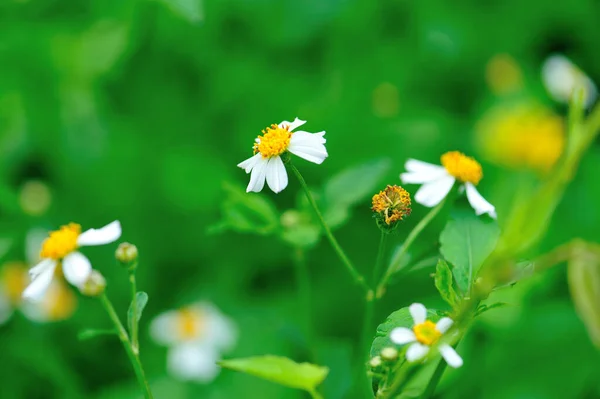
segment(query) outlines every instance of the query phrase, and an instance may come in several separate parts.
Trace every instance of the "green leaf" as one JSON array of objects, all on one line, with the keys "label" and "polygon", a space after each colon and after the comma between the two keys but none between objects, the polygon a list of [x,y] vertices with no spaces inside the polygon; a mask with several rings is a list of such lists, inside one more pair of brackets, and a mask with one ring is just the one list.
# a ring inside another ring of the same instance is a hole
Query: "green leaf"
[{"label": "green leaf", "polygon": [[583,321],[593,344],[600,349],[600,256],[598,252],[590,251],[579,249],[572,254],[572,259],[568,262],[567,269],[568,284],[572,300],[579,316]]},{"label": "green leaf", "polygon": [[164,4],[175,14],[191,23],[197,23],[203,20],[203,12],[202,7],[201,0],[160,0],[160,2]]},{"label": "green leaf", "polygon": [[100,336],[111,335],[115,335],[118,333],[113,329],[101,329],[103,330],[95,329],[88,329],[81,331],[78,335],[78,339],[82,341],[94,338]]},{"label": "green leaf", "polygon": [[496,303],[489,305],[484,304],[479,306],[476,312],[475,311],[475,316],[478,316],[490,310],[507,306],[510,304],[503,302],[496,302]]},{"label": "green leaf", "polygon": [[451,270],[447,263],[443,260],[439,258],[436,268],[435,281],[435,285],[438,291],[444,300],[453,308],[455,307],[458,301],[458,295],[457,295],[453,285],[454,283]]},{"label": "green leaf", "polygon": [[[389,337],[392,330],[397,327],[401,327],[412,328],[414,324],[412,317],[407,306],[390,314],[386,320],[381,324],[377,328],[370,352],[371,357],[378,356],[383,348],[391,346],[397,346],[390,339]],[[428,309],[427,312],[427,319],[436,322],[441,318],[436,310]]]},{"label": "green leaf", "polygon": [[499,238],[500,230],[496,222],[492,219],[482,219],[471,213],[461,213],[457,218],[449,221],[440,235],[440,250],[445,259],[453,265],[453,274],[458,287],[465,296],[469,296],[472,284],[482,264],[494,249]]},{"label": "green leaf", "polygon": [[136,297],[135,306],[134,308],[134,301],[132,301],[128,310],[128,322],[129,330],[131,331],[134,324],[138,325],[140,318],[141,320],[142,313],[148,301],[148,296],[146,292],[141,291],[136,293]]},{"label": "green leaf", "polygon": [[290,359],[285,357],[268,355],[238,359],[224,360],[219,362],[219,366],[252,375],[263,379],[289,387],[313,392],[316,388],[326,377],[329,371],[327,367],[318,366],[308,363],[297,363]]}]

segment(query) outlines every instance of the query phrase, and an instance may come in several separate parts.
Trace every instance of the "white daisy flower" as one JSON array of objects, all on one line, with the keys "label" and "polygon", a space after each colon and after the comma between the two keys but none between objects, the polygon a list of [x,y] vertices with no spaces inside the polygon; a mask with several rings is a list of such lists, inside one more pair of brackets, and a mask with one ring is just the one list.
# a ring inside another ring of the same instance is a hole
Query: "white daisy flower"
[{"label": "white daisy flower", "polygon": [[260,192],[264,186],[265,180],[273,192],[277,193],[283,190],[288,184],[287,173],[281,155],[289,152],[313,163],[320,164],[324,161],[328,154],[324,145],[326,141],[324,137],[325,131],[314,133],[309,133],[305,131],[293,131],[307,122],[296,118],[293,122],[283,121],[278,126],[274,124],[262,131],[263,135],[257,136],[253,149],[255,155],[237,165],[251,175],[249,184],[246,191]]},{"label": "white daisy flower", "polygon": [[[426,319],[427,311],[425,305],[418,303],[414,303],[409,307],[409,311],[413,319],[414,324],[412,328],[398,327],[393,330],[390,335],[391,341],[399,345],[403,345],[411,343],[406,352],[406,359],[410,362],[414,362],[423,358],[429,353],[430,349],[453,324],[453,320],[447,317],[442,318],[436,323]],[[463,366],[463,360],[449,344],[441,343],[438,348],[441,355],[451,367],[457,368]]]},{"label": "white daisy flower", "polygon": [[568,103],[575,88],[580,87],[584,88],[584,102],[586,107],[592,106],[598,94],[596,86],[592,80],[581,70],[566,57],[560,54],[554,54],[547,58],[542,67],[542,77],[544,85],[546,89],[553,99],[559,102]]},{"label": "white daisy flower", "polygon": [[43,242],[40,256],[42,260],[29,271],[32,281],[22,294],[25,299],[40,300],[50,286],[57,266],[62,264],[62,271],[66,280],[73,285],[78,286],[86,282],[92,271],[92,267],[88,258],[78,251],[78,247],[102,245],[116,241],[121,235],[121,226],[119,221],[115,221],[99,229],[90,229],[82,233],[80,225],[73,223],[62,227],[58,230],[50,232],[49,237]]},{"label": "white daisy flower", "polygon": [[152,337],[157,343],[169,347],[167,363],[168,371],[174,376],[184,380],[192,380],[205,383],[212,381],[218,374],[221,369],[216,365],[222,352],[232,348],[237,338],[237,333],[233,322],[212,305],[205,302],[201,302],[182,309],[169,311],[158,316],[153,320],[150,326],[150,332]]},{"label": "white daisy flower", "polygon": [[442,155],[441,160],[442,166],[436,165],[413,159],[407,160],[405,167],[407,172],[399,175],[404,184],[423,184],[413,197],[415,201],[427,207],[433,207],[440,203],[448,194],[457,180],[462,184],[461,190],[465,190],[469,202],[477,215],[488,213],[492,218],[496,218],[495,207],[483,198],[476,188],[483,175],[481,166],[476,160],[457,151],[451,151]]}]

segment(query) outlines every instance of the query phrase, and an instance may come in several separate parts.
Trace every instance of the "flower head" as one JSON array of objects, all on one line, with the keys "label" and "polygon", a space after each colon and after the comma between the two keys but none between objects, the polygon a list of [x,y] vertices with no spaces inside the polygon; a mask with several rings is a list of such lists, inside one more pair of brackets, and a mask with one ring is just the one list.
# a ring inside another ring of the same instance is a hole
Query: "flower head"
[{"label": "flower head", "polygon": [[[390,335],[391,341],[399,345],[411,344],[406,351],[406,359],[410,362],[418,361],[428,354],[431,346],[436,344],[452,325],[453,321],[447,317],[440,319],[437,323],[427,320],[427,311],[424,305],[419,303],[414,303],[408,308],[414,323],[412,328],[398,327],[393,330]],[[463,360],[451,346],[445,343],[441,343],[438,347],[439,351],[442,356],[450,366],[456,368],[462,366]]]},{"label": "flower head", "polygon": [[410,195],[406,190],[399,186],[393,185],[389,185],[384,189],[372,197],[372,210],[375,214],[378,224],[382,227],[392,228],[396,226],[398,221],[401,221],[405,217],[410,215],[411,211],[410,207],[411,203]]},{"label": "flower head", "polygon": [[422,184],[414,197],[416,202],[428,207],[433,207],[440,203],[448,194],[457,180],[465,189],[468,200],[478,216],[487,212],[492,218],[496,218],[495,207],[487,201],[480,195],[475,186],[479,183],[483,176],[481,165],[476,160],[457,151],[451,151],[442,155],[441,160],[442,166],[436,165],[413,159],[409,159],[405,165],[407,172],[399,175],[404,184]]},{"label": "flower head", "polygon": [[219,359],[222,351],[229,350],[235,343],[237,335],[234,324],[215,307],[208,303],[200,302],[181,309],[169,311],[160,315],[153,320],[150,327],[151,335],[156,342],[169,347],[168,360],[168,370],[175,376],[185,380],[195,380],[201,382],[208,382],[214,379],[219,372],[219,368],[216,363]]},{"label": "flower head", "polygon": [[285,189],[288,183],[287,173],[281,156],[288,152],[314,163],[321,164],[328,155],[325,146],[324,131],[317,133],[310,133],[303,131],[293,131],[307,122],[297,118],[292,122],[284,121],[277,125],[273,124],[262,131],[262,135],[257,137],[253,146],[254,156],[237,165],[251,175],[247,191],[259,192],[263,189],[265,180],[273,192],[277,193]]},{"label": "flower head", "polygon": [[591,106],[594,102],[598,94],[596,86],[592,80],[580,69],[566,57],[560,54],[554,54],[547,58],[542,67],[542,77],[544,85],[551,96],[554,100],[565,103],[569,102],[574,90],[579,87],[583,89],[584,93],[584,102],[587,107]]},{"label": "flower head", "polygon": [[118,220],[100,229],[90,229],[82,233],[79,225],[73,223],[63,226],[58,230],[51,232],[48,237],[43,243],[40,256],[43,260],[29,271],[32,281],[22,294],[24,298],[35,300],[41,299],[52,282],[57,266],[61,266],[65,279],[70,283],[78,287],[87,281],[92,271],[91,262],[77,250],[81,247],[108,244],[118,239],[121,234],[121,226]]}]

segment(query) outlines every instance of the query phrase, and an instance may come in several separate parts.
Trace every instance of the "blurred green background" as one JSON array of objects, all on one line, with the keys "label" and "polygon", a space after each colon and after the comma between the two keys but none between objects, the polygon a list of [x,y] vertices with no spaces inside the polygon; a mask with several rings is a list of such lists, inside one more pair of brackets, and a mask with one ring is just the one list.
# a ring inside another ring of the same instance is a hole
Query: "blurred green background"
[{"label": "blurred green background", "polygon": [[[566,54],[595,81],[600,83],[600,4],[596,1],[462,1],[243,0],[205,1],[196,0],[110,1],[5,0],[0,5],[0,66],[1,234],[8,247],[2,261],[26,261],[26,235],[33,229],[52,230],[73,220],[88,229],[120,219],[125,239],[140,247],[139,287],[151,296],[141,326],[142,358],[157,398],[300,398],[304,394],[226,370],[210,385],[180,382],[166,374],[166,350],[151,341],[147,323],[159,313],[201,299],[211,301],[236,322],[240,339],[229,357],[276,354],[326,365],[332,369],[322,389],[328,399],[351,397],[352,369],[363,312],[359,293],[326,241],[317,242],[307,253],[313,287],[311,318],[316,333],[308,340],[303,331],[290,245],[276,234],[255,235],[224,229],[223,216],[232,204],[226,187],[246,187],[248,177],[235,165],[250,156],[253,140],[265,126],[298,117],[307,120],[306,131],[326,131],[329,158],[320,166],[299,160],[295,163],[315,190],[343,170],[382,157],[389,167],[374,182],[375,191],[396,183],[408,156],[437,163],[442,152],[457,149],[481,159],[486,175],[480,186],[482,194],[497,206],[500,224],[511,200],[538,180],[537,174],[492,163],[480,148],[476,126],[488,109],[497,105],[534,102],[564,116],[566,107],[552,101],[543,88],[540,72],[543,59],[555,52]],[[466,366],[447,374],[437,393],[442,398],[600,398],[600,359],[570,301],[564,267],[557,267],[497,295],[514,306],[486,313],[459,347]],[[139,398],[132,370],[117,338],[77,341],[79,330],[110,325],[97,300],[79,297],[76,313],[66,321],[35,324],[18,313],[0,327],[1,398]],[[576,236],[598,242],[600,145],[594,145],[555,215],[539,254]],[[380,237],[370,213],[370,195],[363,195],[353,208],[353,218],[340,225],[335,234],[360,269],[369,276]],[[416,301],[443,308],[430,276],[433,269],[425,268],[398,278],[377,310],[378,323],[392,311]],[[123,316],[129,302],[126,272],[115,265],[114,245],[83,250],[108,279],[108,292]],[[262,195],[281,211],[296,207],[300,186],[291,176],[288,188],[277,196],[266,189]],[[420,244],[423,254],[434,255],[443,216],[427,229]],[[395,247],[427,211],[415,203],[413,214],[392,241]],[[509,68],[496,73],[491,60],[508,59]],[[30,190],[32,181],[43,183],[42,189]]]}]

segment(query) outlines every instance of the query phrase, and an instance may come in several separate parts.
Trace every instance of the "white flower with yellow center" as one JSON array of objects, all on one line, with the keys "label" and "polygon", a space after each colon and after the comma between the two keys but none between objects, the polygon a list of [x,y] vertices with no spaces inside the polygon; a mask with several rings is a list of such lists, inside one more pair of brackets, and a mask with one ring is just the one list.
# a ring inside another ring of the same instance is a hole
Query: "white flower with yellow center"
[{"label": "white flower with yellow center", "polygon": [[[436,344],[445,332],[452,326],[453,322],[450,318],[446,317],[440,319],[436,324],[426,319],[427,311],[425,305],[418,303],[414,303],[409,307],[409,311],[413,319],[414,324],[412,328],[400,327],[393,329],[390,335],[391,341],[399,345],[411,344],[406,351],[406,359],[410,362],[415,362],[425,357],[429,352],[432,345]],[[445,343],[438,345],[438,350],[449,366],[456,368],[463,366],[463,360],[451,346]]]},{"label": "white flower with yellow center", "polygon": [[232,348],[237,338],[236,330],[232,321],[221,313],[217,308],[208,303],[201,302],[182,309],[169,311],[158,316],[152,321],[150,328],[151,336],[157,343],[169,347],[167,363],[168,370],[173,376],[185,380],[192,380],[206,383],[212,381],[218,374],[220,370],[217,364],[222,352]]},{"label": "white flower with yellow center", "polygon": [[274,124],[262,131],[263,134],[258,136],[253,147],[255,155],[237,165],[248,173],[251,173],[249,185],[247,187],[247,192],[258,192],[263,189],[265,180],[273,192],[277,193],[285,189],[288,183],[287,173],[281,155],[289,152],[313,163],[320,164],[327,158],[328,154],[324,145],[326,141],[324,137],[325,131],[314,133],[294,130],[307,122],[296,118],[293,122],[284,121],[277,125]]},{"label": "white flower with yellow center", "polygon": [[584,103],[586,107],[592,106],[598,94],[596,86],[592,80],[580,69],[566,57],[560,54],[554,54],[547,58],[542,67],[542,77],[544,85],[546,89],[553,99],[559,102],[568,103],[570,100],[574,90],[578,87],[582,88],[584,92]]},{"label": "white flower with yellow center", "polygon": [[405,165],[407,172],[399,175],[404,184],[423,184],[413,197],[415,201],[427,207],[433,207],[440,203],[448,194],[457,180],[459,181],[466,192],[467,199],[477,215],[488,213],[492,218],[496,218],[495,207],[483,198],[476,188],[483,175],[481,166],[476,160],[457,151],[446,152],[441,157],[442,166],[436,165],[413,159],[409,159]]},{"label": "white flower with yellow center", "polygon": [[40,254],[41,262],[28,271],[32,280],[23,293],[23,298],[34,300],[40,300],[50,286],[57,266],[61,265],[65,279],[70,283],[78,287],[86,282],[92,271],[92,267],[88,258],[78,251],[79,247],[88,246],[103,245],[116,241],[121,235],[121,226],[119,221],[115,221],[99,229],[90,229],[82,233],[80,225],[73,223],[62,227],[58,230],[50,232],[49,237],[43,242]]}]

